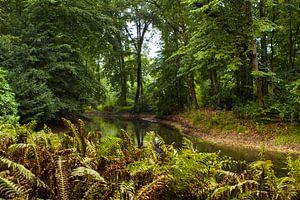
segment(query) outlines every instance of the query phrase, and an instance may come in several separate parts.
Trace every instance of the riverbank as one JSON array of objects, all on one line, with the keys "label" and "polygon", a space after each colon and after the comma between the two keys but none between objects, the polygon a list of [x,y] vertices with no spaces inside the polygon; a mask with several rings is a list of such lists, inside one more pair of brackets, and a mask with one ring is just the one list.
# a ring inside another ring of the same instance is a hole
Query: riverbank
[{"label": "riverbank", "polygon": [[[175,127],[180,130],[183,134],[199,138],[207,142],[228,146],[236,146],[240,148],[256,149],[257,150],[262,148],[263,145],[266,151],[271,151],[289,153],[296,153],[300,154],[300,131],[298,127],[283,123],[263,124],[255,123],[254,121],[237,119],[231,112],[208,110],[198,110],[200,111],[186,112],[168,116],[157,116],[153,114],[134,114],[127,112],[117,112],[119,113],[110,112],[96,113],[92,112],[84,114],[88,119],[96,115],[102,115],[108,117],[116,116],[129,119],[133,119],[133,118],[166,124]],[[298,136],[298,130],[299,132],[299,139]]]}]

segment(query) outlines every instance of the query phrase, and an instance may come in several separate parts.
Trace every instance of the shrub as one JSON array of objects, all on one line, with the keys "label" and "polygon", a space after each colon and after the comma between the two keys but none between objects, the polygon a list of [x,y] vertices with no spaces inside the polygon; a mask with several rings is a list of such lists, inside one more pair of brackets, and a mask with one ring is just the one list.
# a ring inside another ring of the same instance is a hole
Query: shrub
[{"label": "shrub", "polygon": [[18,123],[17,108],[17,104],[15,100],[15,96],[10,87],[6,79],[6,71],[5,71],[0,68],[0,125],[4,123],[14,125]]}]

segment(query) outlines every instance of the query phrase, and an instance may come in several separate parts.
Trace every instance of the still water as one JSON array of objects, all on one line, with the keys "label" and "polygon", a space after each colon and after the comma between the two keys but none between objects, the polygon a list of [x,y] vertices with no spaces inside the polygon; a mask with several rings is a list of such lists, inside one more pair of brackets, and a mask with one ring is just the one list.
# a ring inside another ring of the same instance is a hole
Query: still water
[{"label": "still water", "polygon": [[[247,149],[234,146],[226,146],[205,142],[198,139],[185,136],[177,129],[173,127],[157,122],[143,120],[137,119],[128,119],[119,117],[95,116],[87,126],[87,130],[101,131],[104,136],[118,136],[122,129],[128,132],[128,133],[133,139],[136,145],[139,147],[143,146],[145,136],[148,131],[153,131],[161,136],[167,144],[173,144],[174,147],[178,148],[182,148],[183,137],[187,137],[192,140],[199,152],[218,152],[222,156],[228,156],[238,161],[242,161],[251,162],[259,159],[259,151],[251,149]],[[278,176],[284,176],[287,172],[284,168],[286,167],[286,163],[288,154],[283,153],[265,152],[265,159],[272,161],[274,165],[274,169]],[[296,155],[290,155],[294,157]]]}]

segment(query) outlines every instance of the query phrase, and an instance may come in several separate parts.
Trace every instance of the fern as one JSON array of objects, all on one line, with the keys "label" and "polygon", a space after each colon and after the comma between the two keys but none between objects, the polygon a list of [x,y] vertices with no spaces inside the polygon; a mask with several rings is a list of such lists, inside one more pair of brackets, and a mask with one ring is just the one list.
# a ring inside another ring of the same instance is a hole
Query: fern
[{"label": "fern", "polygon": [[280,199],[284,200],[287,199],[287,200],[291,199],[296,195],[295,180],[294,178],[286,177],[278,178],[276,177],[273,169],[272,168],[273,165],[271,161],[267,160],[268,161],[257,161],[250,164],[250,169],[252,170],[253,178],[254,180],[258,182],[258,196],[261,198]]},{"label": "fern", "polygon": [[0,131],[0,151],[6,151],[9,146],[14,142],[15,138],[15,134],[11,132],[13,132],[14,131],[10,131],[4,132]]},{"label": "fern", "polygon": [[58,185],[59,195],[60,199],[63,200],[68,200],[70,196],[70,187],[69,176],[66,169],[65,168],[64,163],[61,157],[62,156],[59,156],[57,162],[57,166],[55,176],[56,174],[56,180]]},{"label": "fern", "polygon": [[190,150],[194,153],[198,152],[197,151],[194,147],[194,145],[192,141],[185,137],[183,137],[183,147]]},{"label": "fern", "polygon": [[29,181],[30,183],[35,185],[35,183],[37,187],[42,187],[46,188],[47,187],[46,184],[37,177],[29,170],[22,165],[14,162],[8,159],[1,157],[0,158],[0,162],[1,164],[6,166],[14,172],[19,179],[25,181]]},{"label": "fern", "polygon": [[139,159],[140,154],[138,153],[139,151],[132,140],[132,139],[125,130],[121,130],[120,137],[122,140],[122,144],[121,142],[123,154],[125,156],[125,160],[128,162],[131,162],[135,160]]},{"label": "fern", "polygon": [[164,162],[167,156],[167,154],[169,151],[164,141],[161,137],[157,135],[153,132],[148,132],[145,138],[145,152],[149,155],[147,156],[151,156],[155,162],[161,161]]},{"label": "fern", "polygon": [[30,150],[31,151],[34,153],[37,166],[38,170],[38,174],[41,174],[41,165],[39,151],[37,146],[32,137],[33,136],[28,136],[27,139],[28,140],[27,143],[19,143],[11,145],[8,149],[8,152],[12,153],[25,152],[24,157],[24,163],[28,162],[27,161],[27,156]]},{"label": "fern", "polygon": [[277,179],[276,188],[276,196],[277,198],[286,199],[288,200],[291,199],[297,195],[296,187],[295,185],[296,183],[294,178],[292,177],[285,177]]},{"label": "fern", "polygon": [[12,198],[16,196],[26,196],[27,194],[26,189],[21,186],[20,186],[9,180],[0,176],[0,198],[3,198],[8,199]]},{"label": "fern", "polygon": [[112,199],[115,200],[132,200],[136,199],[134,195],[135,189],[135,183],[132,181],[128,181],[130,182],[123,182],[118,185],[118,189],[116,190]]},{"label": "fern", "polygon": [[133,163],[128,165],[127,168],[129,171],[131,176],[137,176],[139,174],[145,174],[149,172],[154,173],[154,174],[160,170],[159,166],[154,162],[150,159],[145,159],[141,161],[137,161]]},{"label": "fern", "polygon": [[143,200],[153,200],[158,199],[159,195],[165,190],[174,178],[170,175],[161,175],[152,182],[139,189],[136,196],[136,199]]},{"label": "fern", "polygon": [[[217,187],[214,191],[209,197],[208,200],[213,199],[211,200],[215,200],[220,199],[218,200],[227,199],[231,199],[235,197],[241,195],[239,194],[244,194],[248,193],[248,198],[250,198],[255,191],[256,193],[258,184],[256,181],[250,180],[245,180],[243,181],[236,183],[238,184],[232,185],[226,184],[225,186]],[[249,191],[253,191],[254,192],[249,192]]]},{"label": "fern", "polygon": [[74,169],[72,173],[70,174],[73,176],[78,176],[91,178],[94,182],[95,181],[105,184],[106,184],[106,182],[104,178],[96,171],[92,169],[84,167],[79,167],[75,169]]},{"label": "fern", "polygon": [[77,150],[81,153],[82,157],[85,157],[86,151],[86,144],[84,138],[84,133],[81,131],[84,131],[83,125],[84,127],[84,125],[82,120],[79,120],[80,127],[79,131],[77,128],[71,121],[64,118],[62,118],[62,119],[64,123],[70,131],[71,131],[74,136],[76,145],[77,145]]}]

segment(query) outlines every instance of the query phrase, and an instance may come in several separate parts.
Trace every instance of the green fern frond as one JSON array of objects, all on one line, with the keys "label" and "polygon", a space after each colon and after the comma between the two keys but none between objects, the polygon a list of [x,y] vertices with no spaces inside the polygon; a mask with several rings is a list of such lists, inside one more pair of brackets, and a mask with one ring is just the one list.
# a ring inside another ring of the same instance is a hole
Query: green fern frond
[{"label": "green fern frond", "polygon": [[25,188],[24,188],[5,178],[0,177],[0,198],[5,198],[7,199],[12,198],[16,196],[26,196],[26,192]]},{"label": "green fern frond", "polygon": [[231,178],[229,179],[234,180],[238,182],[240,181],[240,178],[238,174],[230,171],[220,170],[216,170],[216,172],[218,175],[223,177],[224,178]]},{"label": "green fern frond", "polygon": [[137,161],[133,163],[128,165],[127,168],[130,173],[131,176],[136,176],[138,174],[144,174],[148,172],[154,172],[158,170],[156,168],[158,167],[155,162],[150,159],[144,159],[146,160],[138,161]]},{"label": "green fern frond", "polygon": [[99,164],[97,158],[96,160],[96,156],[94,157],[85,157],[85,158],[80,160],[81,164],[86,167],[89,168],[93,169],[97,168],[98,164]]},{"label": "green fern frond", "polygon": [[118,190],[116,190],[112,199],[117,200],[134,200],[135,198],[134,194],[135,190],[135,183],[132,181],[128,181],[130,182],[121,182],[118,187]]},{"label": "green fern frond", "polygon": [[47,187],[45,183],[38,178],[38,177],[25,167],[22,165],[14,162],[8,159],[1,157],[0,158],[0,163],[3,165],[5,165],[14,172],[16,173],[16,174],[21,180],[28,181],[32,184],[39,186],[37,187],[42,187],[46,188]]},{"label": "green fern frond", "polygon": [[84,167],[79,167],[75,169],[74,169],[72,173],[70,174],[73,176],[87,177],[91,178],[95,181],[102,182],[100,183],[106,184],[106,182],[104,178],[96,171],[92,169]]},{"label": "green fern frond", "polygon": [[96,157],[97,153],[96,146],[94,143],[87,140],[86,142],[87,146],[86,151],[87,156],[92,157]]},{"label": "green fern frond", "polygon": [[58,183],[59,196],[61,200],[68,200],[70,196],[70,193],[69,176],[66,169],[65,170],[64,162],[60,156],[59,155],[57,162],[57,166],[55,175],[56,177],[57,185]]},{"label": "green fern frond", "polygon": [[146,200],[157,199],[161,193],[165,190],[173,179],[174,179],[173,176],[169,175],[162,175],[160,176],[152,182],[139,189],[136,196],[136,199],[142,200]]},{"label": "green fern frond", "polygon": [[106,157],[110,156],[117,157],[123,156],[122,151],[122,146],[121,148],[122,141],[121,139],[116,137],[111,136],[107,136],[101,139],[101,143],[98,145],[97,146],[97,157]]},{"label": "green fern frond", "polygon": [[166,157],[169,150],[166,145],[163,139],[158,135],[151,131],[147,133],[145,137],[145,151],[156,161],[164,161]]},{"label": "green fern frond", "polygon": [[20,152],[20,151],[24,152],[26,148],[27,149],[33,146],[31,145],[33,144],[21,143],[16,143],[18,144],[13,144],[9,146],[8,151],[10,153]]},{"label": "green fern frond", "polygon": [[[240,194],[246,193],[252,190],[253,191],[257,191],[258,184],[256,181],[250,180],[245,180],[243,181],[238,183],[234,185],[227,185],[220,187],[216,188],[212,194],[210,195],[208,199],[216,200],[217,199],[221,200],[224,199],[231,199],[239,195]],[[249,194],[253,195],[250,193],[249,193]]]},{"label": "green fern frond", "polygon": [[282,199],[287,199],[287,200],[291,199],[297,195],[296,187],[295,183],[296,183],[295,179],[292,177],[285,177],[277,179],[276,190],[276,196]]},{"label": "green fern frond", "polygon": [[90,186],[89,187],[87,191],[86,191],[84,195],[84,199],[100,199],[98,198],[94,198],[95,192],[98,196],[100,194],[99,189],[100,188],[107,188],[107,185],[103,185],[103,184],[99,182],[96,182],[94,183]]},{"label": "green fern frond", "polygon": [[[64,123],[67,127],[74,135],[75,141],[77,148],[77,149],[83,157],[85,157],[86,151],[86,146],[85,141],[83,135],[83,133],[79,132],[84,130],[82,129],[84,128],[80,128],[80,130],[77,129],[77,128],[71,121],[64,118],[62,118],[62,119]],[[83,122],[79,120],[80,126],[83,126]]]},{"label": "green fern frond", "polygon": [[11,131],[5,132],[0,131],[0,150],[5,151],[7,151],[7,149],[13,142],[14,144],[15,139],[15,135],[12,134]]},{"label": "green fern frond", "polygon": [[183,137],[183,147],[190,150],[194,153],[198,152],[197,151],[194,147],[194,146],[193,142],[186,137]]}]

